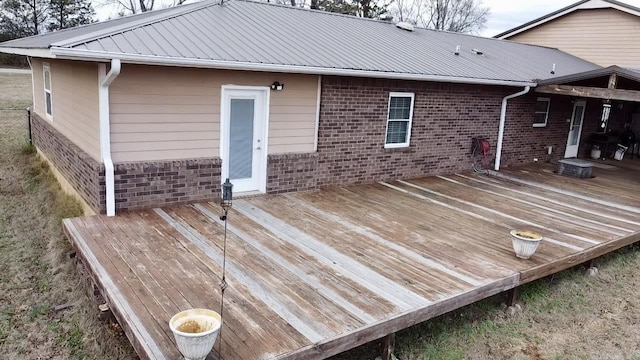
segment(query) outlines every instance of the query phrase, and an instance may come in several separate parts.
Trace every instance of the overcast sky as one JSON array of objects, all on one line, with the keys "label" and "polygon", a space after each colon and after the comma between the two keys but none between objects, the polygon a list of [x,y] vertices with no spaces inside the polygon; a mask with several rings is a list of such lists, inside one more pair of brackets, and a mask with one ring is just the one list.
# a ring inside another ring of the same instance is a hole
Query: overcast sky
[{"label": "overcast sky", "polygon": [[[485,30],[481,32],[481,35],[490,37],[539,17],[577,2],[577,0],[483,0],[483,4],[490,8],[491,14]],[[102,6],[98,4],[109,0],[95,0],[94,4],[100,20],[104,20],[110,17],[115,17],[117,13],[113,6]],[[173,0],[156,0],[156,8],[161,8],[163,4],[173,3]],[[635,6],[640,7],[640,0],[622,0],[625,2]]]}]

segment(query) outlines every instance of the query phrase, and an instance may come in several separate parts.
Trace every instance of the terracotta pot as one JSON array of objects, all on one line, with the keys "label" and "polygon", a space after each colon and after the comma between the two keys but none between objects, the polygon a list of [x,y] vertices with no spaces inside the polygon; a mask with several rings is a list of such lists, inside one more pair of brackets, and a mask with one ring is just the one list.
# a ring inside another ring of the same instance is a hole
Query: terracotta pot
[{"label": "terracotta pot", "polygon": [[512,239],[512,243],[513,247],[516,257],[523,259],[530,259],[533,255],[537,249],[542,238],[540,234],[530,231],[520,230],[511,230],[510,233]]},{"label": "terracotta pot", "polygon": [[169,322],[170,328],[174,335],[178,349],[187,360],[204,360],[211,351],[218,335],[222,322],[220,315],[214,311],[206,309],[190,309],[178,313],[171,318]]}]

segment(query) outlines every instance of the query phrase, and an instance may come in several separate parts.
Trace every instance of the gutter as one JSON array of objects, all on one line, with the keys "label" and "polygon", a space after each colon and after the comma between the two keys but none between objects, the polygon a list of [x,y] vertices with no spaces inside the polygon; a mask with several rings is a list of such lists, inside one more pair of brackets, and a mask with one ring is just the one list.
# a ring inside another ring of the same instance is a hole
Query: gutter
[{"label": "gutter", "polygon": [[391,79],[459,83],[489,85],[514,86],[536,86],[535,82],[486,79],[422,74],[386,72],[366,70],[333,68],[309,66],[255,63],[233,61],[198,59],[162,56],[119,53],[58,47],[50,47],[51,55],[55,57],[73,60],[100,61],[108,61],[112,59],[119,59],[127,63],[138,64],[191,67],[270,72],[324,75],[346,76]]},{"label": "gutter", "polygon": [[106,201],[106,210],[107,216],[115,216],[115,198],[114,175],[114,169],[113,162],[111,158],[110,137],[110,117],[109,94],[109,87],[111,84],[120,73],[121,67],[121,63],[119,59],[111,59],[111,67],[108,73],[106,71],[106,64],[103,63],[99,64],[99,108],[100,142],[101,157],[105,167]]},{"label": "gutter", "polygon": [[499,129],[497,144],[496,157],[494,169],[495,171],[499,171],[501,162],[501,156],[503,144],[504,132],[506,117],[507,104],[508,100],[526,94],[530,91],[531,86],[526,86],[522,91],[509,95],[505,96],[502,101]]}]

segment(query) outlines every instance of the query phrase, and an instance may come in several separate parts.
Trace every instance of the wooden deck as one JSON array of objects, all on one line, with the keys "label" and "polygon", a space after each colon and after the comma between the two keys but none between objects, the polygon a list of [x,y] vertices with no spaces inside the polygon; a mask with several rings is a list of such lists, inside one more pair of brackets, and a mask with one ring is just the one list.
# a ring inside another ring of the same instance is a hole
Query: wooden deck
[{"label": "wooden deck", "polygon": [[[547,167],[502,171],[501,177],[463,174],[235,200],[228,220],[227,271],[222,355],[224,359],[322,359],[476,301],[567,268],[640,240],[640,172],[617,168],[613,170],[595,169],[596,179],[582,180],[556,176]],[[112,218],[96,216],[64,220],[65,231],[96,281],[141,358],[180,359],[167,321],[175,312],[192,307],[219,308],[223,231],[218,204],[202,204],[124,213]],[[508,230],[525,227],[540,232],[545,238],[532,260],[518,260],[513,254]]]}]

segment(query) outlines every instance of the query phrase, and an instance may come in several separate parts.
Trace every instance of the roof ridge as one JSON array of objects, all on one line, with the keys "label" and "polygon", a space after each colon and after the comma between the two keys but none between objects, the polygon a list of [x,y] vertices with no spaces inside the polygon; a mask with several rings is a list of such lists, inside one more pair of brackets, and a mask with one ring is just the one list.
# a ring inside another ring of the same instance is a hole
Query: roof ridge
[{"label": "roof ridge", "polygon": [[[316,9],[297,7],[287,5],[268,2],[257,0],[224,0],[228,2],[242,2],[262,5],[288,9],[298,10],[331,16],[335,16],[372,22],[391,25],[395,26],[399,22],[392,20],[385,20],[361,17],[359,16],[339,13]],[[434,32],[445,33],[457,35],[466,36],[484,39],[492,39],[491,37],[487,37],[477,34],[473,34],[444,30],[428,28],[423,26],[412,24],[416,29]],[[581,0],[585,2],[590,0]],[[503,39],[495,39],[499,41]],[[539,45],[531,45],[535,47]]]},{"label": "roof ridge", "polygon": [[328,11],[317,9],[313,9],[274,3],[257,0],[224,0],[230,2],[244,2],[248,3],[264,5],[269,6],[296,10],[322,14],[331,16],[344,17],[348,18],[385,24],[390,24],[394,25],[396,22],[384,20],[371,18],[367,18],[355,15],[346,14]]},{"label": "roof ridge", "polygon": [[[51,47],[72,47],[80,44],[86,41],[93,41],[105,38],[117,34],[123,33],[129,30],[136,28],[150,25],[208,7],[220,5],[221,1],[215,0],[205,0],[192,3],[180,5],[163,9],[157,10],[159,13],[154,14],[154,16],[149,16],[143,19],[139,19],[133,23],[129,22],[113,27],[102,29],[72,38],[64,40],[51,44]],[[138,15],[154,13],[152,11],[126,16],[129,18]],[[122,18],[120,18],[111,20],[117,20]]]}]

